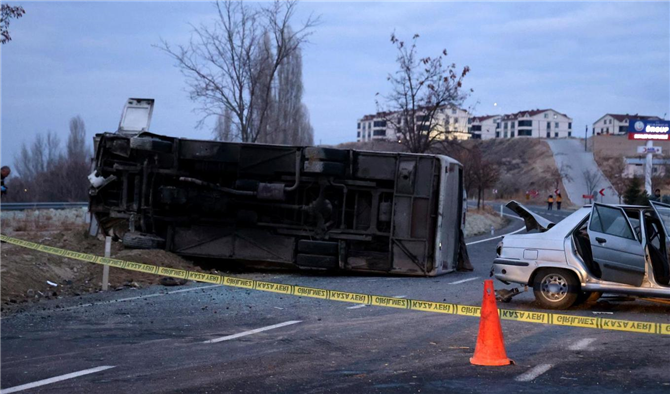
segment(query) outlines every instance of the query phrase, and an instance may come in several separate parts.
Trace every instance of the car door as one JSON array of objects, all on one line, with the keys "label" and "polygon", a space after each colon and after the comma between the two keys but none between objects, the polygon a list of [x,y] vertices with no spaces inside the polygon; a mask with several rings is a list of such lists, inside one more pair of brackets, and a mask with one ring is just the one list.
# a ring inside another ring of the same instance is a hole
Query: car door
[{"label": "car door", "polygon": [[640,286],[645,274],[645,258],[644,249],[637,237],[623,209],[618,207],[596,203],[592,208],[588,229],[594,263],[598,264],[602,273],[601,279],[608,281]]},{"label": "car door", "polygon": [[665,230],[666,234],[670,234],[670,205],[668,204],[652,201],[650,201],[651,204],[658,217],[662,223]]}]

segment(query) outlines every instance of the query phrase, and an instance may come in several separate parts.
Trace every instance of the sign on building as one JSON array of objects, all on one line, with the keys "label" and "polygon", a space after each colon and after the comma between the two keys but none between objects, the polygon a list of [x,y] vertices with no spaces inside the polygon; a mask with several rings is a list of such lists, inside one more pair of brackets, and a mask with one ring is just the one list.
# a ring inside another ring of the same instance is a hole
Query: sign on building
[{"label": "sign on building", "polygon": [[629,122],[628,129],[628,140],[670,140],[670,121],[662,120],[645,120],[632,118]]}]

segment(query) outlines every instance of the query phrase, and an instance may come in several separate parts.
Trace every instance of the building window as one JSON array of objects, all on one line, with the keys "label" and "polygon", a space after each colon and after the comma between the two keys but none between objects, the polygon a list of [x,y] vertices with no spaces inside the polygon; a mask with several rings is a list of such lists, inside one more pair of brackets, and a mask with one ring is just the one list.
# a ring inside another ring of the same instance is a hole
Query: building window
[{"label": "building window", "polygon": [[500,133],[501,132],[497,131],[495,133],[495,138],[499,138],[500,137]]},{"label": "building window", "polygon": [[546,112],[544,115],[545,120],[546,119],[548,118],[548,114]]},{"label": "building window", "polygon": [[504,122],[503,126],[504,124],[504,130],[507,130],[508,128],[508,122]]},{"label": "building window", "polygon": [[518,132],[518,136],[532,136],[532,130],[519,130]]},{"label": "building window", "polygon": [[373,133],[374,136],[386,136],[386,131],[382,129],[377,129],[379,130],[374,130]]},{"label": "building window", "polygon": [[559,127],[559,123],[557,122],[556,121],[554,125],[557,130]]},{"label": "building window", "polygon": [[606,128],[606,133],[609,134],[609,127]]},{"label": "building window", "polygon": [[510,137],[513,138],[515,137],[515,132],[513,131],[510,132]]},{"label": "building window", "polygon": [[551,134],[548,130],[546,133],[546,138],[551,138]]},{"label": "building window", "polygon": [[504,131],[504,138],[507,138],[508,136],[508,132],[506,131]]},{"label": "building window", "polygon": [[481,131],[482,129],[481,130],[481,125],[473,125],[471,128],[472,131]]},{"label": "building window", "polygon": [[521,127],[532,127],[532,120],[525,120],[521,121],[518,121],[518,126]]},{"label": "building window", "polygon": [[361,128],[361,124],[359,121],[357,124],[357,129],[360,129]]},{"label": "building window", "polygon": [[510,121],[511,127],[511,129],[515,129],[516,122],[512,121],[511,123]]},{"label": "building window", "polygon": [[361,136],[361,134],[359,130],[357,133],[357,138],[360,138]]},{"label": "building window", "polygon": [[452,115],[456,115],[457,114],[457,110],[456,109],[452,109],[451,111]]},{"label": "building window", "polygon": [[558,132],[555,132],[554,137],[557,138],[558,138],[559,134]]},{"label": "building window", "polygon": [[496,129],[499,129],[501,127],[501,123],[499,122],[497,123],[496,124]]},{"label": "building window", "polygon": [[551,129],[551,122],[546,122],[546,129],[549,130]]},{"label": "building window", "polygon": [[568,129],[571,129],[572,128],[572,124],[573,123],[569,122],[568,127]]},{"label": "building window", "polygon": [[626,133],[628,128],[627,126],[619,126],[619,133]]},{"label": "building window", "polygon": [[385,121],[374,121],[374,127],[377,128],[381,127],[385,128],[387,124],[387,122]]},{"label": "building window", "polygon": [[429,120],[429,116],[425,115],[418,115],[420,116],[416,116],[416,118],[415,118],[417,122],[427,122]]},{"label": "building window", "polygon": [[568,131],[568,137],[571,137],[572,134],[571,131]]},{"label": "building window", "polygon": [[418,125],[418,130],[421,131],[429,131],[430,129],[430,125],[426,124],[422,124]]}]

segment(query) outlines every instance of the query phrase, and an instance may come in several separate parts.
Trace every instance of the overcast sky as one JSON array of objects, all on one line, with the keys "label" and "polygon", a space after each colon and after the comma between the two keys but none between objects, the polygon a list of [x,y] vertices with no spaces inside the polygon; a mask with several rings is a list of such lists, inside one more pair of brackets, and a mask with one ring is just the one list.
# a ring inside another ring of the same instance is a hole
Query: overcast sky
[{"label": "overcast sky", "polygon": [[[670,111],[670,3],[539,3],[470,3],[450,2],[428,3],[341,3],[301,2],[296,20],[303,20],[310,12],[321,16],[321,22],[304,51],[304,101],[309,109],[317,143],[334,144],[356,139],[356,119],[375,110],[375,93],[387,91],[386,75],[394,69],[395,51],[389,41],[391,31],[408,40],[415,33],[420,34],[419,48],[422,55],[434,55],[446,47],[451,62],[472,68],[464,86],[475,89],[465,106],[474,106],[476,115],[549,107],[572,116],[575,133],[579,135],[604,113],[636,113],[661,116]],[[1,63],[2,125],[1,144],[2,164],[11,163],[23,140],[30,142],[37,133],[53,130],[66,137],[71,116],[82,115],[90,137],[99,132],[116,130],[126,97],[151,97],[157,99],[150,131],[161,134],[202,139],[211,136],[210,128],[195,129],[199,116],[191,111],[195,106],[188,98],[183,78],[167,55],[152,47],[161,37],[174,44],[187,42],[191,24],[213,20],[213,6],[206,2],[148,2],[78,3],[10,2],[24,7],[27,15],[11,22],[12,42],[2,46]]]}]

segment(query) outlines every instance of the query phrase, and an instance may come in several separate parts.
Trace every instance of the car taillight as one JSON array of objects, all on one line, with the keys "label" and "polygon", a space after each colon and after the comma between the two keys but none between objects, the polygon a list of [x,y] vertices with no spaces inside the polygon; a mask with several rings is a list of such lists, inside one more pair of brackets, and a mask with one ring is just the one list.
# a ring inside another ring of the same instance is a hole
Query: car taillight
[{"label": "car taillight", "polygon": [[498,243],[496,247],[496,253],[497,257],[500,257],[502,252],[503,244],[502,240],[501,242]]}]

